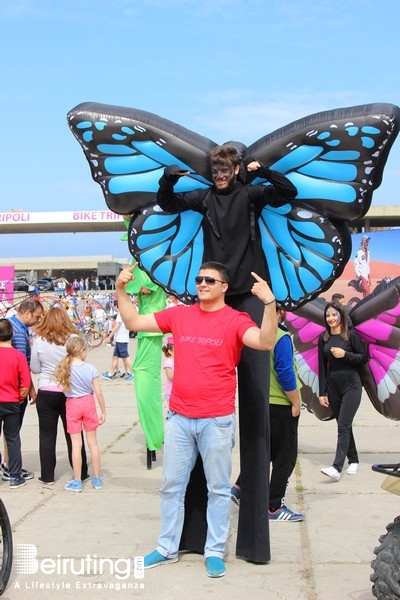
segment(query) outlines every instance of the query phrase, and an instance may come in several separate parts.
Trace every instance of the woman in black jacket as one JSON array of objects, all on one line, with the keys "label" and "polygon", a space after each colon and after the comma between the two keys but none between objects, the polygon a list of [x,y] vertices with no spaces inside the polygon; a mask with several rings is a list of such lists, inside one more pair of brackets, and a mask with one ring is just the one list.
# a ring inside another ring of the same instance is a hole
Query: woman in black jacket
[{"label": "woman in black jacket", "polygon": [[346,472],[351,475],[357,474],[359,460],[356,446],[352,430],[352,423],[361,401],[362,385],[358,367],[368,361],[368,355],[364,343],[355,331],[349,328],[347,315],[342,305],[334,302],[328,302],[325,308],[325,321],[326,331],[320,335],[318,343],[319,375],[319,400],[322,406],[330,406],[337,422],[338,430],[336,453],[332,466],[320,469],[322,473],[335,481],[339,480],[347,456],[349,464]]}]

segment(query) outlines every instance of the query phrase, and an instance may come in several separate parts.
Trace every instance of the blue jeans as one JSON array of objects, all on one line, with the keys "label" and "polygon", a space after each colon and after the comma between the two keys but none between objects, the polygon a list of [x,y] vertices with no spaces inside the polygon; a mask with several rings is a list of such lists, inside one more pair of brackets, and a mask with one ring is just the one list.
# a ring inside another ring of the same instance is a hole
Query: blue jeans
[{"label": "blue jeans", "polygon": [[202,458],[208,493],[207,514],[207,535],[204,553],[205,557],[214,556],[222,558],[229,531],[230,513],[230,479],[232,467],[232,452],[235,442],[236,419],[234,414],[221,417],[205,418],[189,418],[169,411],[165,429],[165,435],[162,488],[160,489],[161,533],[158,539],[157,552],[168,558],[177,557],[184,520],[184,503],[187,484],[199,453]]}]

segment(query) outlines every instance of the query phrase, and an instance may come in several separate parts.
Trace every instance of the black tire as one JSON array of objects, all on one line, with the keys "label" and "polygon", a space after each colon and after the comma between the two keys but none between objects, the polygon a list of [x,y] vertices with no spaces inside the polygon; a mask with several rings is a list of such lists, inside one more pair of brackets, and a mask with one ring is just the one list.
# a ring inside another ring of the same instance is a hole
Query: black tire
[{"label": "black tire", "polygon": [[374,549],[375,559],[371,562],[371,566],[374,572],[369,578],[373,582],[372,591],[373,595],[380,600],[400,600],[400,516],[396,516],[395,521],[386,526],[387,533],[379,537],[380,545]]},{"label": "black tire", "polygon": [[0,499],[0,559],[1,563],[0,568],[0,595],[2,595],[5,590],[9,580],[11,572],[13,559],[13,546],[12,531],[10,522],[6,508],[2,500]]}]

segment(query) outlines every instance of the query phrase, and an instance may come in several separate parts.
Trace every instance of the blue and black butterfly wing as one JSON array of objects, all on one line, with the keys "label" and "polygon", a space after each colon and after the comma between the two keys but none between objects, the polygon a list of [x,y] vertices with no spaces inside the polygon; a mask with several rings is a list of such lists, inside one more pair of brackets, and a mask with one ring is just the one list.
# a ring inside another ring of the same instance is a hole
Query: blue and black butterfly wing
[{"label": "blue and black butterfly wing", "polygon": [[349,313],[350,317],[359,336],[364,339],[368,346],[369,360],[360,371],[364,387],[375,409],[381,414],[390,419],[400,420],[400,276],[359,302]]},{"label": "blue and black butterfly wing", "polygon": [[135,109],[91,103],[83,103],[69,112],[68,119],[71,130],[81,145],[90,166],[93,178],[102,188],[107,205],[114,212],[132,216],[128,237],[130,251],[141,267],[168,292],[174,294],[186,302],[193,302],[195,294],[194,278],[201,264],[203,252],[203,233],[201,227],[202,215],[193,211],[177,214],[164,213],[156,206],[158,182],[166,166],[176,164],[186,171],[190,171],[190,175],[179,179],[175,187],[175,192],[186,192],[195,189],[210,187],[209,154],[216,144],[210,140],[156,115]]},{"label": "blue and black butterfly wing", "polygon": [[172,122],[147,112],[135,109],[95,103],[82,103],[68,113],[68,121],[70,129],[80,144],[89,163],[93,179],[101,186],[108,207],[114,212],[125,215],[133,213],[146,206],[155,205],[158,186],[158,182],[166,166],[176,164],[183,169],[191,172],[190,176],[181,178],[175,188],[178,193],[210,186],[210,177],[209,154],[216,144],[210,140]]},{"label": "blue and black butterfly wing", "polygon": [[[350,237],[345,222],[364,214],[369,206],[372,190],[379,185],[384,163],[398,130],[398,108],[391,105],[368,105],[318,114],[296,122],[263,138],[244,151],[244,157],[253,156],[266,165],[284,173],[298,187],[298,195],[293,205],[273,206],[264,209],[259,222],[272,287],[282,305],[295,308],[327,289],[343,269],[349,257]],[[187,284],[201,262],[203,238],[200,229],[201,217],[197,215],[170,215],[161,222],[159,213],[155,207],[158,181],[166,165],[177,164],[190,172],[190,176],[181,178],[175,187],[177,193],[210,186],[209,155],[215,143],[180,126],[150,113],[133,109],[86,103],[74,108],[68,116],[71,129],[81,145],[90,164],[93,178],[101,185],[109,208],[121,214],[134,214],[129,241],[132,254],[155,281],[184,300],[193,297],[193,291]],[[171,235],[175,231],[178,237],[177,243],[173,245]],[[265,181],[254,179],[250,183],[269,185]],[[186,240],[189,246],[185,253],[182,243]]]},{"label": "blue and black butterfly wing", "polygon": [[[244,157],[251,156],[270,167],[285,174],[298,189],[296,202],[322,215],[341,221],[352,221],[366,214],[370,206],[373,192],[381,184],[384,167],[390,150],[399,131],[400,115],[400,107],[390,104],[369,104],[344,108],[317,113],[294,122],[260,139],[247,148]],[[254,176],[253,183],[268,183]]]},{"label": "blue and black butterfly wing", "polygon": [[[292,310],[311,300],[328,288],[341,274],[350,257],[351,249],[351,238],[346,222],[359,218],[368,211],[372,198],[372,193],[381,183],[383,170],[390,149],[398,133],[400,118],[400,108],[389,104],[372,104],[321,112],[297,121],[262,138],[245,150],[244,157],[253,157],[272,169],[283,172],[297,188],[298,193],[293,205],[265,206],[259,221],[264,252],[267,258],[272,288],[278,300],[285,308]],[[252,184],[270,185],[266,180],[253,175]]]},{"label": "blue and black butterfly wing", "polygon": [[350,257],[351,249],[351,238],[347,224],[331,220],[309,209],[298,206],[296,201],[295,207],[290,204],[283,205],[278,208],[268,206],[263,209],[259,222],[263,249],[267,260],[271,284],[275,296],[281,306],[288,310],[293,310],[308,302],[325,290],[340,276]]},{"label": "blue and black butterfly wing", "polygon": [[184,303],[191,303],[195,301],[196,295],[195,278],[201,266],[204,249],[202,223],[203,215],[193,211],[187,211],[180,213],[165,213],[157,205],[144,208],[132,218],[129,228],[129,245],[131,252],[143,269],[151,275],[153,279],[169,293],[179,297]]}]

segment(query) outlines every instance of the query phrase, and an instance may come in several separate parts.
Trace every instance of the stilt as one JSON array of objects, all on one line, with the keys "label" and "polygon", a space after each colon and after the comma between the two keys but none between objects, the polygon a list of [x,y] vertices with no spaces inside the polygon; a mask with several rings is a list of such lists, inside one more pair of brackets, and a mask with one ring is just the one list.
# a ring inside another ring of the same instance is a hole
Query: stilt
[{"label": "stilt", "polygon": [[156,461],[157,459],[156,454],[156,450],[152,450],[151,453],[152,461]]},{"label": "stilt", "polygon": [[152,451],[148,449],[147,450],[147,469],[150,470],[152,469]]}]

